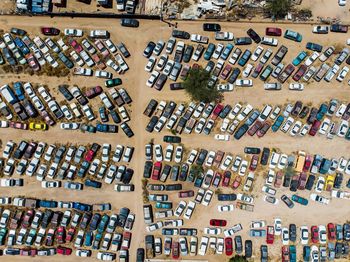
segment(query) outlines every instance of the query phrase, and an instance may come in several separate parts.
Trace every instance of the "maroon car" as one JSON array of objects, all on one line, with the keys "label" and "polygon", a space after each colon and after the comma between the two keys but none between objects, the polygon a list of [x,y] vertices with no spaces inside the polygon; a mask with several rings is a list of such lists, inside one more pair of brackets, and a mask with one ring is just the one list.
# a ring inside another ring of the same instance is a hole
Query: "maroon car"
[{"label": "maroon car", "polygon": [[172,258],[174,259],[178,259],[179,257],[179,243],[180,242],[174,241],[172,245]]},{"label": "maroon car", "polygon": [[250,163],[249,168],[250,171],[255,171],[257,167],[258,163],[259,157],[258,155],[253,155],[253,156]]},{"label": "maroon car", "polygon": [[302,172],[299,177],[298,185],[298,189],[300,190],[304,190],[305,188],[306,183],[307,179],[307,174],[304,172]]},{"label": "maroon car", "polygon": [[193,197],[194,195],[194,191],[192,190],[187,190],[185,191],[181,191],[178,193],[178,197],[181,198]]},{"label": "maroon car", "polygon": [[225,252],[226,256],[231,256],[233,253],[233,244],[232,239],[231,237],[227,237],[226,239],[225,237]]},{"label": "maroon car", "polygon": [[257,121],[249,128],[248,133],[251,137],[252,136],[261,128],[262,128],[263,125],[261,121]]},{"label": "maroon car", "polygon": [[265,121],[262,127],[257,131],[257,135],[259,138],[264,136],[268,130],[271,126],[271,123],[269,121]]},{"label": "maroon car", "polygon": [[97,86],[90,88],[86,90],[85,95],[87,97],[90,99],[91,99],[101,94],[103,90],[101,86]]},{"label": "maroon car", "polygon": [[214,109],[210,117],[211,119],[215,121],[219,115],[222,110],[223,110],[224,106],[221,104],[217,104]]},{"label": "maroon car", "polygon": [[307,66],[303,64],[304,65],[301,65],[293,76],[292,79],[296,81],[298,81],[302,78],[300,77],[303,77],[307,70]]},{"label": "maroon car", "polygon": [[160,161],[156,162],[155,161],[154,166],[151,178],[153,179],[151,180],[159,180],[160,174],[162,167],[162,162],[158,162]]},{"label": "maroon car", "polygon": [[288,64],[278,77],[278,80],[282,83],[284,83],[289,77],[293,72],[295,69],[295,68],[292,64]]},{"label": "maroon car", "polygon": [[42,27],[41,30],[42,34],[49,36],[58,35],[60,34],[60,30],[56,28],[52,27]]},{"label": "maroon car", "polygon": [[227,221],[226,220],[218,219],[211,219],[210,221],[210,225],[212,226],[225,227],[227,223]]},{"label": "maroon car", "polygon": [[69,43],[75,50],[76,51],[79,53],[82,51],[83,51],[83,49],[81,45],[75,40],[71,38],[69,39]]},{"label": "maroon car", "polygon": [[27,54],[26,57],[26,59],[29,65],[34,72],[39,71],[40,67],[40,66],[33,54]]},{"label": "maroon car", "polygon": [[222,186],[227,187],[228,187],[230,182],[231,176],[231,172],[229,171],[225,171],[222,182]]},{"label": "maroon car", "polygon": [[24,228],[28,228],[31,223],[32,220],[34,216],[34,211],[32,210],[28,210],[25,215],[22,222],[22,227]]},{"label": "maroon car", "polygon": [[303,169],[303,172],[308,172],[311,166],[313,159],[314,158],[310,155],[307,155],[305,161]]},{"label": "maroon car", "polygon": [[62,244],[65,243],[66,233],[65,228],[63,226],[59,226],[61,227],[58,227],[56,236],[57,242],[58,244]]},{"label": "maroon car", "polygon": [[225,80],[231,72],[232,70],[232,66],[228,64],[224,67],[224,68],[220,76],[221,78]]},{"label": "maroon car", "polygon": [[312,125],[309,132],[309,135],[314,136],[315,136],[321,124],[321,122],[317,120],[315,120]]},{"label": "maroon car", "polygon": [[282,34],[282,30],[280,28],[268,27],[267,26],[265,33],[266,35],[271,36],[281,36]]},{"label": "maroon car", "polygon": [[12,121],[9,123],[9,127],[17,129],[21,129],[26,130],[28,129],[28,127],[26,123],[16,122]]}]

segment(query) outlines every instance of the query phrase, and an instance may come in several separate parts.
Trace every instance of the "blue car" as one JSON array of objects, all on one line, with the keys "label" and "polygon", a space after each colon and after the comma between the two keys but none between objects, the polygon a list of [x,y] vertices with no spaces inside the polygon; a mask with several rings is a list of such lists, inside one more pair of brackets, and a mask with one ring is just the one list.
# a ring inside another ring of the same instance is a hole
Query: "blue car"
[{"label": "blue car", "polygon": [[90,187],[97,188],[101,188],[102,184],[101,182],[92,180],[91,179],[87,179],[84,183],[85,186]]},{"label": "blue car", "polygon": [[204,59],[208,61],[208,59],[209,61],[211,57],[215,50],[215,44],[211,43],[210,42],[204,54]]},{"label": "blue car", "polygon": [[310,246],[304,246],[303,249],[303,259],[305,262],[310,261],[310,257],[311,251]]},{"label": "blue car", "polygon": [[41,200],[39,202],[39,207],[52,208],[56,208],[58,207],[58,203],[57,201]]},{"label": "blue car", "polygon": [[90,165],[90,162],[86,161],[83,161],[83,162],[78,171],[77,175],[82,178],[84,177]]},{"label": "blue car", "polygon": [[233,194],[218,194],[218,200],[221,201],[235,201],[237,198],[236,194],[232,193]]},{"label": "blue car", "polygon": [[14,87],[15,93],[17,97],[20,101],[23,101],[25,98],[23,87],[21,82],[16,82],[15,84],[14,82]]},{"label": "blue car", "polygon": [[319,170],[319,173],[322,174],[327,174],[331,166],[332,161],[328,160],[329,159],[324,158],[321,163]]},{"label": "blue car", "polygon": [[16,45],[20,50],[23,54],[24,55],[26,55],[30,53],[30,50],[29,49],[19,37],[16,37],[14,40],[14,41]]},{"label": "blue car", "polygon": [[277,132],[282,124],[284,120],[284,117],[280,115],[279,115],[275,121],[271,128],[273,132]]},{"label": "blue car", "polygon": [[306,44],[306,48],[313,51],[321,52],[323,48],[323,46],[315,43],[309,42]]},{"label": "blue car", "polygon": [[254,110],[253,112],[246,121],[246,124],[249,126],[251,126],[259,116],[260,114],[261,113],[257,110]]},{"label": "blue car", "polygon": [[301,51],[296,58],[293,59],[292,63],[294,66],[298,66],[307,56],[307,53],[305,51]]},{"label": "blue car", "polygon": [[303,41],[302,40],[302,35],[300,33],[290,30],[286,30],[284,36],[284,38],[294,41],[299,42]]},{"label": "blue car", "polygon": [[194,183],[194,186],[199,188],[200,187],[201,187],[204,177],[204,175],[202,174],[198,176],[197,176]]},{"label": "blue car", "polygon": [[73,202],[73,209],[79,210],[82,211],[90,211],[92,210],[92,206],[90,205],[78,202]]},{"label": "blue car", "polygon": [[244,65],[245,67],[245,65],[251,56],[251,51],[247,49],[248,50],[245,50],[243,54],[240,59],[239,58],[238,64],[243,67]]},{"label": "blue car", "polygon": [[99,123],[96,125],[96,129],[98,132],[109,133],[117,133],[118,127],[118,126],[110,124],[105,124]]},{"label": "blue car", "polygon": [[232,51],[234,46],[231,44],[227,44],[227,45],[223,51],[220,56],[221,59],[226,60],[229,56],[231,52]]},{"label": "blue car", "polygon": [[328,110],[328,108],[327,104],[323,103],[319,108],[317,113],[316,118],[319,121],[321,121],[324,116]]},{"label": "blue car", "polygon": [[92,231],[87,231],[85,234],[85,239],[84,246],[90,246],[92,245],[93,235]]}]

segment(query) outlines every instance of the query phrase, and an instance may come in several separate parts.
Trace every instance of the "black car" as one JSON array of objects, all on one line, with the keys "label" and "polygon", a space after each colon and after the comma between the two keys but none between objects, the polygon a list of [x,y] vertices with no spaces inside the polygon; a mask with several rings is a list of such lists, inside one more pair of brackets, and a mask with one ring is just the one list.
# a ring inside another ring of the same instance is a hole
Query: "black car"
[{"label": "black car", "polygon": [[293,116],[297,116],[300,112],[302,108],[302,104],[303,105],[301,101],[297,101],[294,106],[291,112],[292,117]]},{"label": "black car", "polygon": [[332,32],[347,33],[348,29],[348,26],[338,24],[334,24],[330,26],[330,31]]},{"label": "black car", "polygon": [[310,190],[312,190],[316,177],[314,175],[310,174],[308,177],[305,187],[305,189]]},{"label": "black car", "polygon": [[134,173],[134,170],[130,168],[127,168],[123,176],[122,177],[122,182],[125,184],[129,184],[131,180]]},{"label": "black car", "polygon": [[116,44],[117,47],[122,54],[125,58],[130,57],[130,53],[126,47],[123,43],[118,43],[120,44]]},{"label": "black car", "polygon": [[11,33],[16,35],[23,36],[27,34],[27,32],[25,30],[17,28],[11,28],[11,32],[10,30]]},{"label": "black car", "polygon": [[172,36],[176,38],[185,39],[190,39],[190,35],[189,33],[185,31],[177,30],[176,29],[172,31]]},{"label": "black car", "polygon": [[218,195],[218,200],[221,201],[235,201],[237,199],[237,195],[233,193],[229,194],[218,194],[217,197]]},{"label": "black car", "polygon": [[58,89],[65,98],[67,101],[71,101],[74,98],[70,91],[69,91],[67,87],[69,86],[67,85],[59,85]]},{"label": "black car", "polygon": [[310,125],[313,124],[313,123],[316,119],[316,114],[317,116],[318,109],[314,107],[312,107],[310,111],[309,115],[307,119],[307,123]]},{"label": "black car", "polygon": [[232,84],[234,84],[241,72],[242,71],[238,68],[234,68],[232,73],[228,79],[228,82]]},{"label": "black car", "polygon": [[291,181],[291,179],[292,181],[291,176],[286,176],[285,174],[283,182],[283,187],[290,187]]},{"label": "black car", "polygon": [[184,52],[183,57],[183,61],[186,63],[188,63],[190,60],[192,56],[194,49],[195,48],[191,45],[187,45]]},{"label": "black car", "polygon": [[243,251],[243,247],[242,240],[241,236],[235,236],[234,239],[235,245],[235,249],[237,254],[241,254]]},{"label": "black car", "polygon": [[282,195],[281,199],[289,208],[293,208],[294,206],[294,204],[290,198],[285,195]]},{"label": "black car", "polygon": [[165,185],[165,190],[167,191],[171,191],[182,190],[182,184],[167,184],[169,185]]},{"label": "black car", "polygon": [[290,224],[289,227],[289,240],[293,242],[295,242],[296,241],[297,229],[296,225],[294,224]]},{"label": "black car", "polygon": [[171,172],[171,176],[170,179],[173,181],[177,181],[178,179],[179,174],[180,170],[180,166],[179,165],[176,165],[172,166]]},{"label": "black car", "polygon": [[49,209],[45,210],[41,223],[41,227],[45,229],[46,229],[50,222],[53,215],[53,211]]},{"label": "black car", "polygon": [[251,28],[247,30],[247,33],[250,38],[253,39],[254,42],[256,43],[260,43],[261,41],[261,37]]},{"label": "black car", "polygon": [[268,249],[267,245],[261,245],[260,249],[261,255],[261,262],[267,262],[268,260]]},{"label": "black car", "polygon": [[239,37],[235,39],[235,44],[238,45],[247,45],[252,44],[252,39],[249,37]]},{"label": "black car", "polygon": [[250,240],[246,240],[245,243],[245,257],[248,258],[252,257],[252,241]]},{"label": "black car", "polygon": [[17,63],[13,56],[12,52],[7,48],[5,48],[7,47],[3,48],[2,52],[3,52],[4,57],[11,66],[16,65]]},{"label": "black car", "polygon": [[133,132],[127,123],[122,123],[121,126],[120,126],[123,131],[127,136],[127,137],[131,138],[130,137],[134,136],[134,133]]},{"label": "black car", "polygon": [[310,110],[311,109],[307,106],[304,106],[300,112],[299,115],[300,118],[302,119],[306,117]]},{"label": "black car", "polygon": [[129,18],[125,18],[121,19],[121,25],[127,27],[135,27],[135,28],[139,27],[139,21],[135,19]]},{"label": "black car", "polygon": [[143,248],[138,248],[137,251],[136,262],[144,262],[145,256],[145,252]]},{"label": "black car", "polygon": [[152,169],[153,165],[152,161],[146,161],[144,167],[143,177],[146,178],[150,178],[151,176]]},{"label": "black car", "polygon": [[170,86],[170,90],[182,90],[185,88],[183,87],[181,82],[178,83],[171,83]]},{"label": "black car", "polygon": [[196,164],[199,165],[203,165],[204,162],[208,153],[208,151],[204,149],[201,149],[199,154],[196,160]]},{"label": "black car", "polygon": [[163,137],[163,141],[169,143],[181,143],[181,137],[177,136],[173,136],[167,135]]},{"label": "black car", "polygon": [[179,179],[180,181],[184,181],[186,180],[189,168],[189,165],[187,163],[183,163],[181,167],[180,173],[179,175]]},{"label": "black car", "polygon": [[205,31],[216,32],[220,32],[221,30],[221,26],[219,24],[213,23],[204,23],[203,26],[203,30]]},{"label": "black car", "polygon": [[245,153],[248,154],[260,154],[261,151],[260,148],[252,147],[245,147],[244,150]]},{"label": "black car", "polygon": [[146,127],[146,131],[151,132],[153,132],[154,128],[158,121],[158,117],[156,116],[152,116],[149,122]]},{"label": "black car", "polygon": [[341,173],[336,173],[334,184],[333,186],[335,187],[333,188],[340,189],[343,179],[343,174]]},{"label": "black car", "polygon": [[114,123],[119,124],[121,121],[121,119],[118,113],[114,110],[110,110],[109,113],[110,114],[112,119]]},{"label": "black car", "polygon": [[64,64],[68,69],[72,69],[74,66],[73,62],[64,54],[61,51],[58,55],[59,58]]},{"label": "black car", "polygon": [[21,141],[14,153],[13,156],[16,159],[21,159],[25,152],[29,144],[25,141]]},{"label": "black car", "polygon": [[219,116],[222,120],[223,119],[228,115],[232,108],[233,107],[227,104],[226,106],[225,104],[225,106],[219,114]]},{"label": "black car", "polygon": [[267,165],[270,154],[270,149],[265,147],[264,146],[262,153],[261,159],[260,160],[260,164],[265,166],[266,165]]},{"label": "black car", "polygon": [[156,44],[152,41],[150,41],[147,45],[143,52],[143,55],[147,58],[149,58],[151,55],[153,51],[156,46]]},{"label": "black car", "polygon": [[124,207],[120,209],[118,217],[118,225],[122,227],[124,227],[125,223],[130,212],[130,210],[128,208]]},{"label": "black car", "polygon": [[291,179],[290,187],[290,191],[295,192],[297,191],[298,185],[299,184],[298,179],[296,179],[293,177],[292,181]]},{"label": "black car", "polygon": [[249,128],[250,127],[246,124],[243,124],[241,127],[240,126],[236,132],[235,132],[234,137],[237,141],[238,140],[246,133]]}]

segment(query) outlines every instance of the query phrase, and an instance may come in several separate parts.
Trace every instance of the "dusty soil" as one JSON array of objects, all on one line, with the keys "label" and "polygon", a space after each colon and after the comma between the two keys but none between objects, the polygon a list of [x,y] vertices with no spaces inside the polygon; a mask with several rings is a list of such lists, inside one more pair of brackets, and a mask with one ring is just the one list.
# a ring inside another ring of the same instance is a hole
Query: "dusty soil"
[{"label": "dusty soil", "polygon": [[[145,84],[149,74],[144,71],[146,60],[142,56],[142,52],[148,41],[168,40],[172,30],[166,24],[155,21],[142,21],[139,29],[129,29],[120,27],[118,20],[92,19],[9,17],[0,17],[2,28],[6,30],[13,26],[25,29],[32,35],[39,34],[39,27],[43,25],[61,28],[109,29],[113,41],[124,41],[132,56],[126,60],[131,70],[122,77],[125,87],[133,99],[131,111],[131,123],[135,136],[130,140],[121,132],[115,135],[93,135],[76,132],[62,131],[56,127],[44,133],[5,129],[0,130],[0,137],[3,143],[11,139],[17,142],[23,139],[32,139],[51,143],[55,142],[84,144],[92,142],[131,145],[136,148],[131,165],[135,170],[133,181],[136,187],[135,193],[118,193],[107,187],[103,190],[85,189],[81,192],[67,191],[63,189],[51,190],[43,190],[34,178],[25,177],[25,186],[19,190],[1,189],[2,195],[14,196],[21,195],[40,198],[44,195],[47,199],[78,201],[90,203],[112,202],[113,212],[124,206],[128,206],[136,215],[130,254],[130,261],[135,261],[136,248],[143,247],[145,232],[142,211],[141,183],[144,161],[144,145],[154,138],[155,143],[161,143],[162,136],[169,133],[165,131],[160,134],[150,134],[144,131],[148,119],[141,114],[151,98],[162,100],[189,101],[183,91],[173,92],[169,90],[169,81],[161,92],[148,88]],[[257,180],[254,184],[255,208],[254,213],[235,210],[233,213],[217,214],[217,201],[213,199],[209,207],[197,206],[192,219],[185,222],[185,227],[196,227],[200,232],[208,225],[211,218],[223,218],[228,220],[228,227],[241,222],[245,230],[241,233],[244,241],[247,237],[250,220],[265,219],[271,226],[274,217],[281,217],[284,226],[294,222],[297,226],[304,225],[308,226],[331,223],[343,223],[350,215],[350,209],[344,200],[333,200],[329,206],[322,206],[312,202],[306,207],[297,206],[291,210],[281,203],[276,207],[263,201],[261,191],[263,180],[263,173],[256,173]],[[265,146],[277,148],[286,153],[304,150],[310,153],[318,153],[328,157],[336,157],[345,156],[349,158],[350,144],[342,139],[327,140],[320,136],[294,139],[280,132],[276,134],[269,133],[261,139],[245,137],[238,141],[220,142],[215,141],[212,136],[190,135],[183,135],[183,144],[188,148],[204,147],[209,150],[223,150],[232,154],[242,154],[244,146]],[[302,93],[289,91],[286,84],[281,92],[264,92],[262,82],[254,79],[254,88],[236,90],[225,96],[225,103],[248,102],[257,108],[267,103],[275,105],[298,100],[316,105],[333,98],[349,102],[350,90],[346,82],[340,84],[334,80],[329,84],[325,82],[311,82]],[[312,27],[307,25],[288,25],[288,27],[302,33],[304,38],[302,43],[295,43],[281,38],[280,41],[290,49],[284,61],[291,61],[304,47],[307,41],[317,42],[326,46],[338,43],[345,45],[347,34],[331,34],[323,36],[316,36],[311,34]],[[104,81],[94,78],[70,77],[70,82],[67,78],[40,77],[25,75],[8,75],[0,77],[0,86],[16,80],[45,83],[51,88],[56,88],[58,84],[66,83],[84,86],[102,85]],[[245,31],[252,25],[239,23],[221,23],[223,31],[232,31],[237,36],[245,36]],[[178,27],[192,33],[203,33],[201,22],[179,22]],[[280,261],[280,241],[276,239],[276,244],[268,248],[272,261]],[[265,243],[264,239],[253,239],[255,257],[254,261],[258,261],[260,244]],[[208,256],[197,258],[211,261],[228,261],[225,256]],[[263,34],[266,24],[254,24],[253,26],[258,33]],[[6,261],[22,261],[27,259],[22,257],[6,258]],[[66,257],[64,261],[80,261],[76,256]],[[170,197],[176,207],[179,200],[172,193]],[[49,257],[53,261],[62,261],[61,256]],[[284,193],[291,194],[280,188],[278,197]],[[184,183],[184,189],[191,189],[190,185]],[[301,246],[298,244],[298,255],[301,256]],[[213,34],[206,34],[213,40]],[[35,261],[45,261],[41,257]],[[307,191],[300,194],[306,196]]]}]

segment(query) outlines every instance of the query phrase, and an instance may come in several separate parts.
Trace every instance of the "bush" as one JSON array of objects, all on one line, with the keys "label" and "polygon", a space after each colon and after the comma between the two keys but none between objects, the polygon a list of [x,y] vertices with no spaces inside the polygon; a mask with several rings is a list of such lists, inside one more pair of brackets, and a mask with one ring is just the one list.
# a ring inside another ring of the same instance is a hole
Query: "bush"
[{"label": "bush", "polygon": [[230,258],[229,262],[246,262],[248,261],[245,257],[237,255],[234,255],[236,256]]},{"label": "bush", "polygon": [[268,14],[269,13],[272,18],[284,18],[290,10],[291,8],[291,1],[289,0],[270,0],[270,1],[266,3],[265,10]]},{"label": "bush", "polygon": [[182,84],[185,90],[191,98],[194,101],[198,102],[203,101],[203,102],[208,103],[214,101],[218,102],[222,98],[222,94],[217,91],[217,89],[210,89],[207,87],[209,79],[210,79],[210,74],[202,68],[197,68],[199,69],[190,69],[189,73],[187,78]]}]

